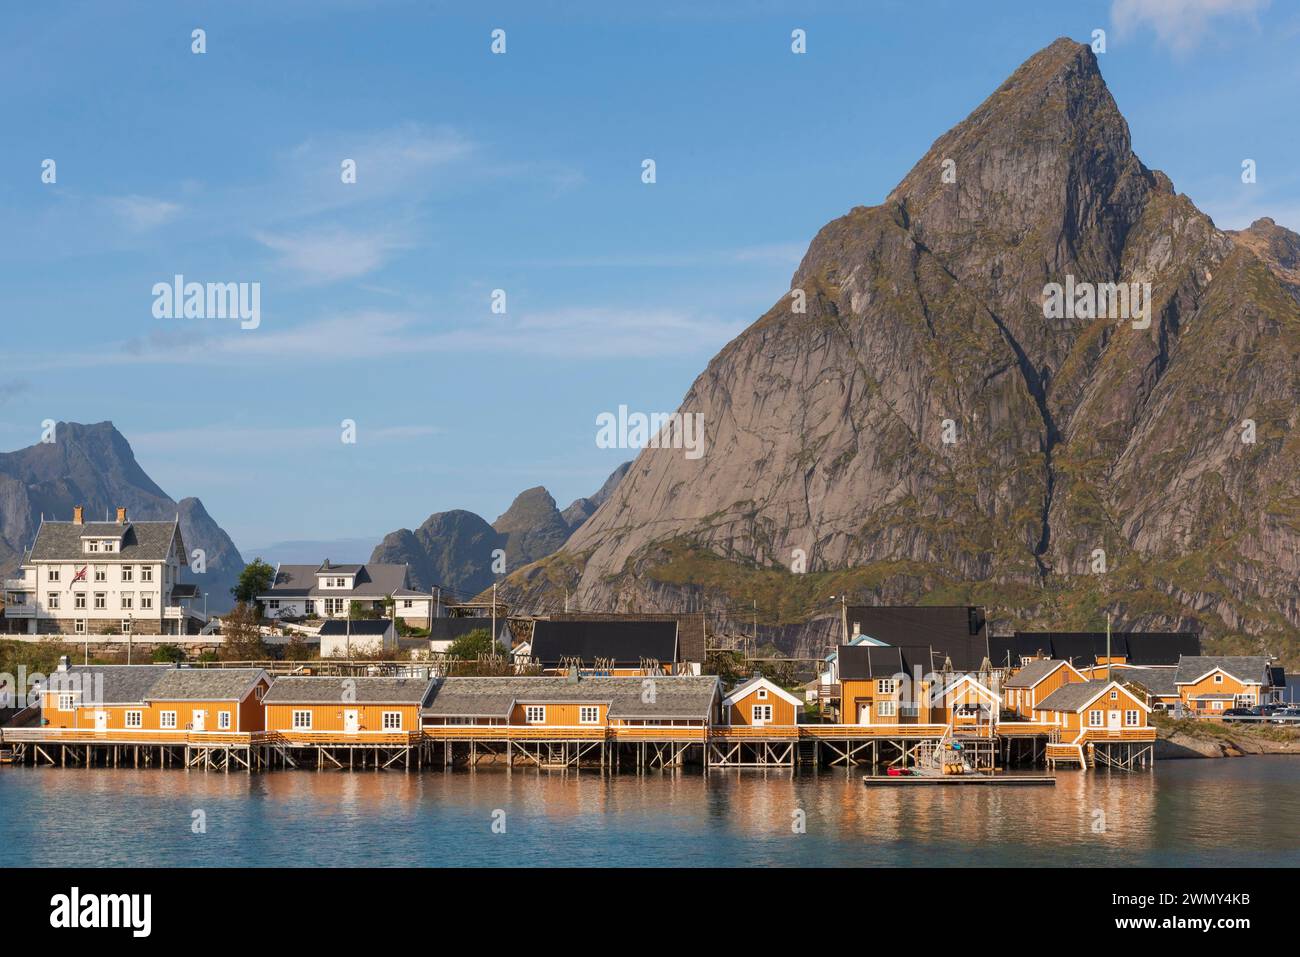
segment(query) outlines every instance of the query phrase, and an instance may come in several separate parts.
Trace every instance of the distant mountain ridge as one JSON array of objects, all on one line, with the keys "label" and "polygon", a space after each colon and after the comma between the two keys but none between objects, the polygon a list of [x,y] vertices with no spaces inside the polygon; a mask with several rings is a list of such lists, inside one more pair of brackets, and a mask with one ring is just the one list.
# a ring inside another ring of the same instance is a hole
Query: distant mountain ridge
[{"label": "distant mountain ridge", "polygon": [[520,492],[506,511],[492,525],[473,512],[456,510],[431,514],[417,529],[400,529],[386,535],[370,556],[372,562],[409,564],[413,587],[424,591],[437,584],[464,596],[474,595],[505,576],[493,573],[494,553],[499,551],[506,572],[542,559],[560,549],[578,528],[609,498],[629,469],[630,461],[616,469],[595,494],[575,500],[561,513],[549,491],[540,486]]},{"label": "distant mountain ridge", "polygon": [[209,611],[221,611],[231,606],[230,590],[245,565],[234,543],[195,497],[173,500],[141,469],[127,439],[108,421],[95,424],[57,423],[54,441],[0,454],[0,567],[6,575],[16,569],[33,540],[42,516],[52,520],[69,520],[76,505],[84,505],[88,520],[112,515],[118,506],[126,507],[129,518],[142,521],[164,521],[179,518],[182,537],[190,553],[199,548],[205,552],[206,572],[200,575],[187,568],[181,580],[196,583],[207,594]]}]

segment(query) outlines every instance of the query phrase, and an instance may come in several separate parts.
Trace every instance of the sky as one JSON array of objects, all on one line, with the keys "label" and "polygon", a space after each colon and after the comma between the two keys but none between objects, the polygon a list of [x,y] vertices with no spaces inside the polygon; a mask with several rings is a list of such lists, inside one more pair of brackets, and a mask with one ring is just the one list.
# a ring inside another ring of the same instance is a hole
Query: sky
[{"label": "sky", "polygon": [[[672,412],[712,356],[781,297],[816,230],[855,206],[878,204],[939,135],[966,116],[1026,58],[1061,35],[1087,42],[1105,30],[1100,65],[1145,164],[1161,170],[1222,228],[1242,228],[1261,215],[1300,230],[1300,5],[1260,0],[1119,0],[1100,2],[614,3],[246,2],[68,3],[6,4],[0,29],[0,275],[6,360],[0,366],[0,450],[36,443],[43,419],[116,423],[150,476],[172,497],[197,496],[243,550],[290,539],[374,538],[455,507],[495,519],[521,489],[545,484],[561,506],[592,491],[635,450],[598,448],[596,417],[605,411]],[[228,318],[169,316],[154,289],[181,274],[186,282],[258,284],[257,327]],[[1245,158],[1256,161],[1256,183],[1240,181]],[[793,30],[806,31],[806,53],[791,51]],[[504,30],[505,52],[493,53],[493,30]]]}]

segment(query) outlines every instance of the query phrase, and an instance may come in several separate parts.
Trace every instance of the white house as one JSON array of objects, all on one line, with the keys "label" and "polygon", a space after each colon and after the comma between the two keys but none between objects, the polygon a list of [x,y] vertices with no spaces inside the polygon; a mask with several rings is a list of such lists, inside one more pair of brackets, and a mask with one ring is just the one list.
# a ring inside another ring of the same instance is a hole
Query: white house
[{"label": "white house", "polygon": [[394,621],[390,619],[363,619],[357,620],[337,619],[325,622],[319,631],[321,659],[357,655],[372,655],[395,652],[398,645]]},{"label": "white house", "polygon": [[203,624],[203,614],[188,607],[198,594],[197,585],[180,583],[181,569],[189,563],[178,520],[151,522],[130,521],[125,508],[118,508],[115,522],[85,522],[83,506],[76,506],[71,521],[42,521],[31,549],[20,567],[19,577],[4,580],[6,623],[11,632],[34,634],[99,634],[107,631],[148,635],[178,635],[196,633]]},{"label": "white house", "polygon": [[376,563],[337,565],[326,559],[320,566],[283,564],[278,567],[270,588],[257,598],[268,618],[317,616],[325,618],[346,618],[353,602],[360,603],[363,610],[385,612],[388,599],[393,598],[393,614],[414,627],[428,627],[432,618],[433,596],[410,589],[408,565]]}]

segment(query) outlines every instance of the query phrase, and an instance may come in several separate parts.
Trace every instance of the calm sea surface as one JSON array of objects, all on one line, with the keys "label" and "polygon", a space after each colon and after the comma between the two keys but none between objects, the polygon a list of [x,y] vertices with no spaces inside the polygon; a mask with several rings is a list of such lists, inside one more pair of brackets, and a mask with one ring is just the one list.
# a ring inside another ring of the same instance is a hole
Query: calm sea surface
[{"label": "calm sea surface", "polygon": [[[858,774],[751,771],[653,773],[642,776],[487,769],[470,772],[278,772],[256,775],[150,770],[0,768],[0,865],[132,866],[575,865],[689,866],[1000,865],[1035,866],[1216,865],[1300,865],[1300,758],[1254,758],[1160,762],[1153,773],[1062,772],[1055,788],[981,788],[865,789]],[[207,833],[193,833],[194,811],[202,811]],[[793,832],[801,809],[806,832]],[[504,820],[505,833],[493,833],[493,820]]]}]

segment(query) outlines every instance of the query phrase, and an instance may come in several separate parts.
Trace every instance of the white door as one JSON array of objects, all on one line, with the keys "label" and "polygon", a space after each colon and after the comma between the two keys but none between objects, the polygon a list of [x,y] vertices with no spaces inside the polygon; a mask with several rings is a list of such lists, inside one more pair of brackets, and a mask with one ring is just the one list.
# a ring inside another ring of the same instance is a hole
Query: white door
[{"label": "white door", "polygon": [[1114,730],[1122,728],[1122,712],[1117,710],[1110,710],[1108,713],[1108,728]]},{"label": "white door", "polygon": [[859,704],[858,724],[863,725],[871,724],[871,712],[872,706],[869,704]]},{"label": "white door", "polygon": [[204,731],[205,717],[205,712],[200,709],[194,709],[192,713],[192,730],[197,731]]},{"label": "white door", "polygon": [[95,731],[102,731],[107,730],[107,722],[108,716],[106,711],[95,711]]},{"label": "white door", "polygon": [[359,711],[356,709],[349,709],[344,711],[344,729],[345,733],[356,733],[359,729]]}]

